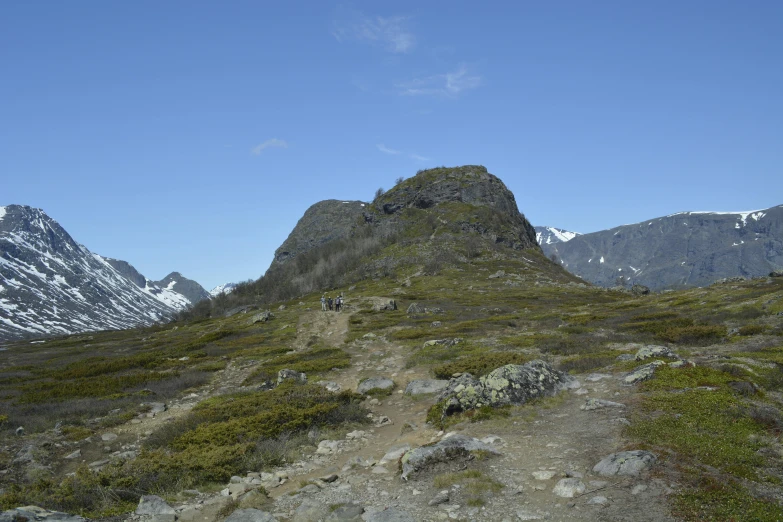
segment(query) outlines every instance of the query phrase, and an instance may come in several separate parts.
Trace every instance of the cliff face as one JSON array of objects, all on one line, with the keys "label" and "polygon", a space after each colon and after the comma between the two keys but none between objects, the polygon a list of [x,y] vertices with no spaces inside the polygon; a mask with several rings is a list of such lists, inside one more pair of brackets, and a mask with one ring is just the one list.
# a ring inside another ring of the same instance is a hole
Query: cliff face
[{"label": "cliff face", "polygon": [[366,203],[359,201],[325,200],[313,205],[308,209],[284,242],[275,252],[274,260],[272,266],[280,265],[302,253],[333,240],[349,237],[354,229],[362,221],[361,217],[366,208]]}]

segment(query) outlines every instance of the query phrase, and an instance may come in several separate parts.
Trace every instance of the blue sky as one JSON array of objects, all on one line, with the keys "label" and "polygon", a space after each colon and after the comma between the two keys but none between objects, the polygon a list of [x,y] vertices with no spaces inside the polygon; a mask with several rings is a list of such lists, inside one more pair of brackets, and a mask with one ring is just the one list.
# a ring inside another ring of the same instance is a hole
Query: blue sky
[{"label": "blue sky", "polygon": [[783,204],[783,3],[777,1],[525,2],[113,2],[85,1],[0,2],[0,205],[16,203],[40,207],[95,253],[127,260],[153,280],[176,270],[206,286],[259,277],[306,208],[323,198],[371,200],[374,190],[426,167],[483,164],[515,193],[520,209],[532,223],[589,232],[685,210],[751,210]]}]

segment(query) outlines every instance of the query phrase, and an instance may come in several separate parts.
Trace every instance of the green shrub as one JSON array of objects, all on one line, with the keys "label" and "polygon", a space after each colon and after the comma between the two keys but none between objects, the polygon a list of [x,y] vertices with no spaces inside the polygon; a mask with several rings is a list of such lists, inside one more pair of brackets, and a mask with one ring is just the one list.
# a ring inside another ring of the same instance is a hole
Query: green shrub
[{"label": "green shrub", "polygon": [[748,336],[760,334],[765,331],[765,327],[762,325],[756,324],[747,325],[743,326],[738,329],[738,334],[742,336]]},{"label": "green shrub", "polygon": [[283,369],[290,369],[307,373],[308,376],[329,371],[334,368],[344,368],[350,366],[350,356],[343,350],[336,348],[318,348],[299,352],[291,353],[274,357],[261,365],[246,379],[245,384],[275,380],[279,371]]}]

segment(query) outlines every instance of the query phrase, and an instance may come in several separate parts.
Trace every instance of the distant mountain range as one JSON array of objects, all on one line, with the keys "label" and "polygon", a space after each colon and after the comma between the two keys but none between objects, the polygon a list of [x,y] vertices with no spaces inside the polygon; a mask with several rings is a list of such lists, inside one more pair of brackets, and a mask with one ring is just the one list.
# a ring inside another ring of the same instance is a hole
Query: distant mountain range
[{"label": "distant mountain range", "polygon": [[737,212],[683,212],[588,234],[579,234],[549,227],[536,227],[539,243],[547,256],[555,255],[564,268],[590,282],[602,286],[642,284],[655,290],[688,286],[704,286],[726,277],[756,277],[783,268],[783,205],[761,210]]},{"label": "distant mountain range", "polygon": [[119,329],[151,324],[165,319],[209,295],[199,284],[174,271],[161,281],[150,281],[125,261],[102,257],[78,243],[55,221],[42,210],[20,205],[0,206],[0,340],[105,329]]}]

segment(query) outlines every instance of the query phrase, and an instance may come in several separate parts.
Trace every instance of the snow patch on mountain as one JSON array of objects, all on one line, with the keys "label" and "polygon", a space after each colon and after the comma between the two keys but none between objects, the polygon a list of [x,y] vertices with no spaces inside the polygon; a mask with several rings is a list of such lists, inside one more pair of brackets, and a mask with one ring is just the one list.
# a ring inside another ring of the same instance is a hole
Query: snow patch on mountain
[{"label": "snow patch on mountain", "polygon": [[552,227],[535,227],[536,233],[536,240],[540,245],[545,244],[549,245],[563,242],[567,242],[581,234]]},{"label": "snow patch on mountain", "polygon": [[215,297],[220,294],[224,293],[227,294],[232,292],[237,285],[234,283],[224,283],[226,284],[219,285],[214,288],[209,292],[210,296]]},{"label": "snow patch on mountain", "polygon": [[6,213],[6,207],[2,206],[0,206],[0,220],[1,222]]}]

